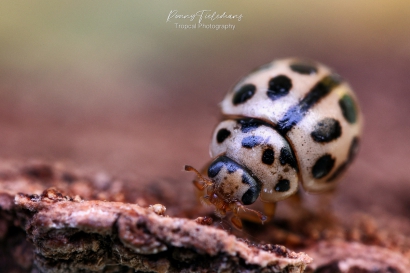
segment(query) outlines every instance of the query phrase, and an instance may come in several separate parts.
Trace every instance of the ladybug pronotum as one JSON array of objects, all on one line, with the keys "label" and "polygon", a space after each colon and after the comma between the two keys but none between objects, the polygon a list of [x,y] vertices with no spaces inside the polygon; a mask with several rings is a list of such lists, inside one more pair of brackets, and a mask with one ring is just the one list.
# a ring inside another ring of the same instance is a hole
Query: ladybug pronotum
[{"label": "ladybug pronotum", "polygon": [[210,147],[210,154],[213,159],[206,169],[207,177],[190,166],[185,166],[185,170],[196,172],[199,179],[193,181],[198,189],[205,192],[202,199],[208,204],[214,205],[216,213],[223,218],[229,210],[234,213],[232,220],[235,226],[241,227],[241,222],[237,215],[240,209],[254,211],[262,221],[266,220],[266,216],[245,206],[252,204],[259,198],[266,204],[273,204],[296,193],[300,181],[305,191],[315,193],[331,190],[353,160],[358,151],[363,118],[355,95],[349,85],[337,74],[324,65],[315,62],[291,58],[274,61],[260,67],[241,79],[225,97],[221,104],[224,120],[219,123],[214,131]]}]

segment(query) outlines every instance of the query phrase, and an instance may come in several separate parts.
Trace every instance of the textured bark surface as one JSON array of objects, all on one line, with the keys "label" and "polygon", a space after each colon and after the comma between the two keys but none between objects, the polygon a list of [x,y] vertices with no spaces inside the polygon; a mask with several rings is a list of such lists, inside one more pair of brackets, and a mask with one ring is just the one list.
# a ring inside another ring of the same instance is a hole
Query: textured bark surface
[{"label": "textured bark surface", "polygon": [[[85,201],[78,195],[65,195],[62,190],[51,188],[40,194],[13,193],[17,190],[37,192],[41,189],[41,183],[63,186],[69,192],[79,193],[85,189],[77,190],[71,183],[78,179],[90,189],[94,189],[98,179],[83,179],[68,172],[58,172],[53,167],[45,165],[37,165],[22,168],[16,172],[2,172],[2,192],[0,198],[1,217],[2,263],[1,267],[10,271],[23,272],[31,270],[37,272],[104,272],[133,270],[155,272],[206,272],[210,271],[227,272],[283,272],[294,273],[303,272],[307,264],[311,262],[311,258],[303,253],[295,253],[282,246],[272,245],[251,245],[222,230],[200,224],[192,220],[164,216],[165,208],[159,204],[145,208],[135,204],[109,201]],[[104,196],[109,199],[118,198],[118,193],[111,193],[109,187]]]},{"label": "textured bark surface", "polygon": [[[410,251],[408,239],[404,236],[381,228],[369,217],[359,217],[355,224],[346,225],[331,216],[320,216],[312,214],[292,220],[270,224],[264,226],[248,223],[243,231],[230,230],[219,223],[202,219],[192,220],[168,216],[163,205],[145,206],[127,203],[123,193],[127,191],[123,181],[98,173],[71,170],[61,165],[48,165],[44,163],[17,164],[3,161],[0,170],[0,241],[0,266],[10,272],[130,272],[138,271],[171,272],[301,272],[308,266],[305,272],[323,273],[328,272],[370,272],[391,273],[408,272]],[[138,191],[133,198],[153,201],[159,201],[156,196],[148,196],[149,192]],[[258,235],[264,240],[275,241],[302,252],[296,253],[283,246],[259,243]],[[230,231],[239,236],[231,235]]]}]

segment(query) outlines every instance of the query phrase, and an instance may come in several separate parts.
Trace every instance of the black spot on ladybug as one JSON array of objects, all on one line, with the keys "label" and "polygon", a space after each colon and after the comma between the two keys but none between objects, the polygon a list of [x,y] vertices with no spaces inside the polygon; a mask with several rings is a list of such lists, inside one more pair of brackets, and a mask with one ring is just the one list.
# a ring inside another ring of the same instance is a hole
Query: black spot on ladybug
[{"label": "black spot on ladybug", "polygon": [[330,177],[325,181],[327,182],[331,182],[339,178],[344,172],[348,166],[348,164],[349,163],[345,162],[341,164],[331,176],[332,177]]},{"label": "black spot on ladybug", "polygon": [[269,148],[265,149],[262,155],[262,161],[263,163],[268,165],[272,165],[274,161],[274,150],[272,148]]},{"label": "black spot on ladybug", "polygon": [[263,121],[258,119],[250,118],[245,118],[243,119],[238,119],[237,121],[241,126],[241,130],[243,133],[247,133],[252,131],[256,129],[260,126],[264,125],[265,126],[270,126],[270,125]]},{"label": "black spot on ladybug", "polygon": [[267,96],[272,100],[276,100],[288,94],[290,90],[292,87],[292,83],[291,79],[284,75],[279,75],[269,80],[268,87]]},{"label": "black spot on ladybug", "polygon": [[244,148],[252,148],[261,144],[264,140],[261,136],[247,136],[249,137],[245,137],[242,141],[242,143],[241,143]]},{"label": "black spot on ladybug", "polygon": [[291,150],[289,146],[285,146],[281,148],[279,159],[282,166],[287,164],[296,170],[298,169],[296,160],[292,150]]},{"label": "black spot on ladybug", "polygon": [[242,104],[243,103],[250,99],[255,94],[256,90],[256,86],[252,84],[248,84],[244,85],[235,93],[233,97],[233,101],[232,101],[234,105]]},{"label": "black spot on ladybug", "polygon": [[334,165],[335,161],[329,154],[325,154],[317,160],[312,169],[312,173],[313,177],[318,179],[323,177],[330,173]]},{"label": "black spot on ladybug", "polygon": [[249,185],[250,188],[245,192],[241,199],[241,200],[244,205],[248,205],[254,203],[258,197],[260,193],[261,188],[260,183],[253,178],[249,173],[248,171],[244,170],[244,172],[242,176],[242,182],[245,184]]},{"label": "black spot on ladybug", "polygon": [[330,118],[325,118],[317,123],[315,126],[314,130],[311,134],[311,137],[317,142],[329,142],[334,140],[340,137],[342,129],[340,123],[336,119]]},{"label": "black spot on ladybug", "polygon": [[332,89],[333,89],[341,83],[341,78],[336,73],[331,75],[325,76],[322,80],[317,83],[297,105],[290,107],[284,115],[279,121],[275,127],[275,128],[280,134],[284,135],[294,127],[297,123],[301,121],[308,111],[311,108],[319,101],[330,93]]},{"label": "black spot on ladybug", "polygon": [[357,119],[357,111],[355,103],[353,99],[350,95],[346,94],[339,100],[339,105],[341,109],[343,115],[347,122],[348,122],[351,124],[355,123]]},{"label": "black spot on ladybug", "polygon": [[349,150],[348,158],[345,162],[341,164],[331,176],[331,177],[327,179],[327,182],[331,182],[337,179],[346,169],[352,162],[354,159],[359,149],[359,139],[358,137],[354,137],[352,140]]},{"label": "black spot on ladybug", "polygon": [[224,128],[223,128],[219,130],[216,137],[218,143],[220,143],[224,142],[226,138],[228,138],[231,134],[232,133],[228,130]]},{"label": "black spot on ladybug", "polygon": [[297,63],[292,63],[290,66],[291,70],[300,74],[308,75],[315,74],[317,73],[318,69],[312,64],[305,62],[295,62]]},{"label": "black spot on ladybug", "polygon": [[289,190],[290,188],[290,181],[286,179],[282,179],[280,180],[279,180],[277,184],[276,184],[274,189],[276,190],[274,191],[281,192],[285,192]]}]

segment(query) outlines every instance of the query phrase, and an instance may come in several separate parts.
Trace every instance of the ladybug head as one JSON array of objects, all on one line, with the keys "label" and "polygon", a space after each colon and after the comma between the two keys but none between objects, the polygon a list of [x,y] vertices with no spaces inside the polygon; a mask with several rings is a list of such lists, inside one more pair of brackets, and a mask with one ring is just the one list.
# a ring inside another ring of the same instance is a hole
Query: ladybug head
[{"label": "ladybug head", "polygon": [[247,169],[228,157],[223,155],[218,157],[212,162],[208,168],[208,176],[213,182],[213,192],[226,202],[240,201],[244,205],[249,205],[255,202],[259,196],[261,189],[261,184],[254,175],[253,175]]}]

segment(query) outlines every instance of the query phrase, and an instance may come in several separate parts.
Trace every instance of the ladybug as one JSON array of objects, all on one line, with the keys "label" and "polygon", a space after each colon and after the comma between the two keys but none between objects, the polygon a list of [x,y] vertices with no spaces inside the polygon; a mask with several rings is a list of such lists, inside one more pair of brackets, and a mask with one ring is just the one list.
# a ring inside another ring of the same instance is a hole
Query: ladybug
[{"label": "ladybug", "polygon": [[348,84],[337,74],[327,67],[319,63],[295,58],[288,58],[274,61],[255,69],[237,83],[227,94],[221,104],[223,119],[215,128],[210,145],[210,153],[213,160],[202,173],[190,166],[185,166],[185,170],[195,172],[199,177],[193,182],[199,190],[204,192],[203,201],[214,206],[216,214],[222,217],[231,210],[234,214],[231,220],[236,227],[242,227],[238,214],[240,209],[254,211],[263,222],[268,218],[261,213],[245,207],[254,203],[258,198],[271,207],[269,214],[273,214],[275,203],[289,197],[298,191],[299,181],[306,192],[317,193],[334,189],[337,182],[352,162],[358,152],[363,120],[356,96]]}]

